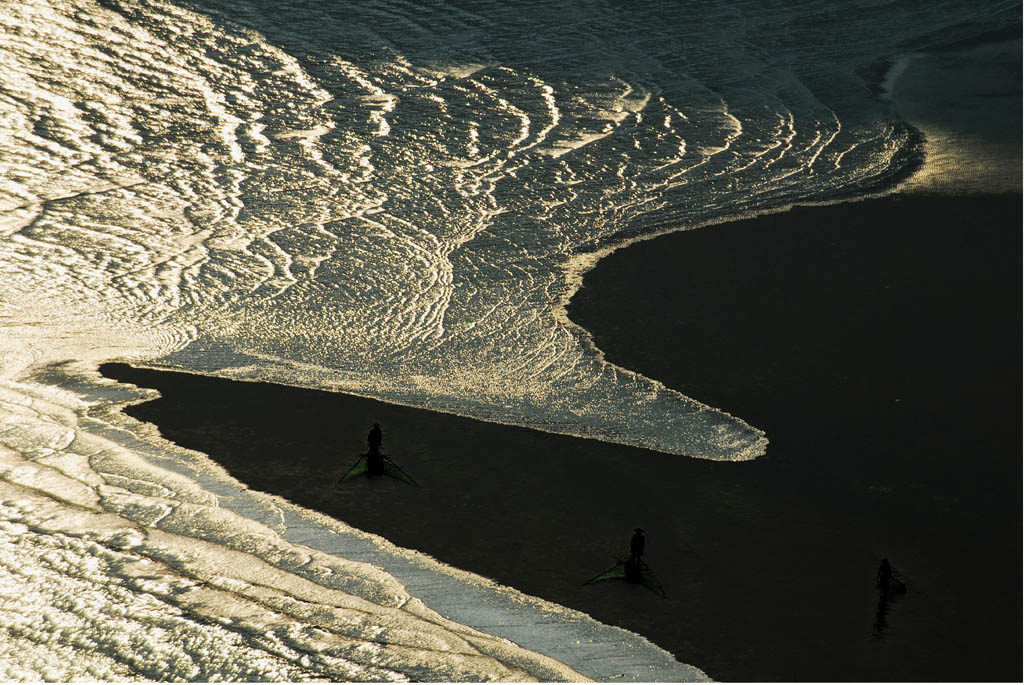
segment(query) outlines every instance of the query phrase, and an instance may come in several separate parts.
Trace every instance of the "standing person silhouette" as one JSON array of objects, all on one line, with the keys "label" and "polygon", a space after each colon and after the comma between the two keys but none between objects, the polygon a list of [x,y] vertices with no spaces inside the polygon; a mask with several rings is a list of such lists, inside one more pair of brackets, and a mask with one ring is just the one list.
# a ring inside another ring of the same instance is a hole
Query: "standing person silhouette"
[{"label": "standing person silhouette", "polygon": [[883,558],[876,574],[876,584],[879,590],[884,594],[888,593],[893,576],[892,566],[887,558]]},{"label": "standing person silhouette", "polygon": [[630,541],[630,556],[625,565],[625,571],[626,579],[631,581],[638,582],[642,580],[642,571],[641,560],[645,547],[645,538],[643,530],[637,527]]},{"label": "standing person silhouette", "polygon": [[645,548],[645,540],[644,531],[640,528],[636,528],[634,533],[630,541],[630,562],[639,562]]},{"label": "standing person silhouette", "polygon": [[379,475],[383,473],[383,456],[380,450],[382,439],[382,431],[378,423],[374,423],[368,435],[368,442],[369,450],[367,462],[368,471],[372,474]]}]

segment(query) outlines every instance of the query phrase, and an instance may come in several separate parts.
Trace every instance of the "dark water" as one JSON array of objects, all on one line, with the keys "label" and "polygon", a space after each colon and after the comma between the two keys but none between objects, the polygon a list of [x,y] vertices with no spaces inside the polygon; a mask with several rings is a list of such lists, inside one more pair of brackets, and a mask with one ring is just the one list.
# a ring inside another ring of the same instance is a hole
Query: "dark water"
[{"label": "dark water", "polygon": [[[671,236],[632,247],[601,262],[573,303],[570,316],[590,330],[611,359],[763,426],[772,440],[767,456],[750,463],[721,464],[484,423],[333,394],[107,366],[104,374],[160,389],[165,399],[130,409],[174,441],[206,452],[253,488],[270,491],[451,563],[640,633],[719,680],[1018,680],[1021,675],[1020,329],[1019,196],[974,198],[901,198],[811,209]],[[365,430],[374,419],[385,426],[385,448],[422,484],[417,490],[396,481],[363,481],[338,489],[332,483],[363,446]],[[636,585],[579,585],[609,564],[638,524],[648,532],[648,558],[669,594],[665,600]],[[881,557],[889,558],[908,591],[882,605],[873,581]]]},{"label": "dark water", "polygon": [[[803,209],[742,224],[670,237],[613,256],[603,263],[573,316],[592,329],[607,355],[714,405],[729,407],[766,430],[772,443],[754,478],[764,493],[797,513],[793,523],[759,522],[775,530],[759,543],[773,546],[793,573],[789,592],[766,577],[763,590],[789,596],[793,609],[775,639],[787,642],[800,633],[823,648],[843,614],[836,604],[857,585],[841,585],[858,548],[865,557],[889,557],[911,586],[884,622],[877,615],[868,641],[847,622],[848,649],[859,643],[859,655],[836,648],[836,669],[828,679],[1016,679],[1020,677],[1020,393],[1021,389],[1019,259],[1020,196],[998,199],[899,199],[823,209]],[[610,286],[618,270],[648,296],[631,302]],[[809,605],[818,605],[820,623],[793,628],[791,622]],[[694,255],[714,256],[715,270],[702,268]],[[646,261],[661,266],[670,258],[677,268],[638,269]],[[620,314],[601,314],[589,303],[599,302]],[[772,512],[747,512],[745,523]],[[677,303],[666,316],[665,301]]]}]

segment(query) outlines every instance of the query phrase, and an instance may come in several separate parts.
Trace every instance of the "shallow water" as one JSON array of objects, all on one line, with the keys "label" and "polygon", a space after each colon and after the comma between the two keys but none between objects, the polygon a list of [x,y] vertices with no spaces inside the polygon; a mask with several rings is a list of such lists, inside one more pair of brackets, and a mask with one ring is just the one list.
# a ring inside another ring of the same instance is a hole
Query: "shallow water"
[{"label": "shallow water", "polygon": [[[658,233],[787,206],[887,191],[945,152],[940,135],[906,124],[907,104],[892,96],[908,78],[935,73],[927,57],[896,73],[901,54],[929,55],[1019,26],[1018,4],[898,3],[850,9],[822,3],[577,6],[559,2],[528,10],[507,3],[443,4],[138,3],[24,0],[0,7],[0,359],[6,532],[30,554],[11,566],[5,598],[17,596],[19,572],[63,590],[20,606],[4,620],[19,647],[3,657],[11,677],[232,677],[369,676],[344,649],[342,662],[308,667],[296,637],[260,623],[241,639],[274,657],[252,671],[220,659],[150,651],[142,661],[124,661],[132,642],[100,646],[73,617],[47,614],[47,605],[102,589],[83,590],[81,568],[105,568],[103,587],[122,584],[146,607],[154,596],[171,612],[155,623],[108,631],[205,639],[177,619],[185,586],[177,569],[171,582],[136,588],[121,553],[146,556],[164,510],[189,511],[196,496],[216,521],[193,515],[181,554],[227,554],[224,526],[274,538],[274,507],[243,497],[218,468],[109,413],[122,396],[97,394],[94,366],[112,358],[179,370],[340,391],[493,421],[715,460],[748,460],[764,453],[768,439],[757,422],[730,406],[609,363],[564,310],[584,271],[615,246]],[[518,677],[512,664],[468,660],[460,677]],[[284,558],[273,557],[278,591],[296,581]],[[996,79],[999,103],[1019,97],[1019,84]],[[380,659],[390,677],[400,677],[402,658],[386,652]],[[976,169],[994,147],[964,147]],[[105,654],[79,672],[69,654]],[[217,622],[239,607],[230,603],[201,615]],[[53,624],[40,632],[15,617],[24,613]],[[122,545],[119,525],[148,532]],[[439,677],[448,663],[412,661]],[[1005,57],[984,53],[977,63],[1006,65]],[[48,565],[63,544],[72,562]],[[100,466],[110,451],[118,455],[118,469]]]},{"label": "shallow water", "polygon": [[[769,429],[774,438],[765,458],[741,463],[686,460],[634,448],[485,423],[336,394],[105,365],[108,377],[160,390],[163,399],[130,408],[129,414],[157,425],[173,441],[203,451],[252,488],[275,494],[458,566],[639,633],[718,680],[1012,680],[1019,671],[1019,529],[1017,396],[1019,325],[1004,315],[1019,299],[1003,286],[1018,271],[1011,236],[1020,221],[1020,196],[959,198],[903,196],[834,207],[810,208],[668,237],[621,251],[594,269],[569,309],[613,359],[708,399],[735,403]],[[648,532],[646,559],[667,591],[667,598],[625,583],[582,585],[626,551],[630,531],[639,524]],[[334,483],[364,449],[366,428],[375,420],[385,427],[385,449],[421,486],[385,478]],[[908,588],[882,605],[872,582],[881,557],[888,557]],[[997,592],[979,592],[975,580],[980,568]],[[991,218],[983,227],[969,221],[983,212]],[[745,277],[722,275],[723,262]],[[746,328],[759,330],[753,345]],[[956,650],[954,660],[935,658]],[[620,284],[631,273],[631,290]]]}]

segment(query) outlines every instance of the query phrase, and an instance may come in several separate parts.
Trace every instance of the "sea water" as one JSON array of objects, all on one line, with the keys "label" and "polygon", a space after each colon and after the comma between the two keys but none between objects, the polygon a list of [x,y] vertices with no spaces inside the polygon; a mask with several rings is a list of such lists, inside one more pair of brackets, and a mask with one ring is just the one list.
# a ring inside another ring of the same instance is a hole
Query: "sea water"
[{"label": "sea water", "polygon": [[[971,44],[1020,23],[1016,3],[475,3],[53,2],[16,0],[0,6],[0,449],[3,454],[0,587],[4,673],[12,678],[332,679],[701,677],[642,640],[433,563],[278,500],[247,491],[200,455],[184,452],[115,410],[145,396],[99,379],[94,366],[105,360],[340,391],[479,418],[710,459],[748,460],[762,454],[769,438],[723,408],[708,407],[637,373],[609,364],[564,311],[585,270],[608,251],[642,238],[808,202],[824,202],[888,191],[920,169],[927,137],[899,116],[890,88],[944,48]],[[483,588],[473,601],[450,607],[459,587]],[[531,618],[501,621],[492,615],[519,611]],[[473,630],[473,624],[493,626],[498,638]]]}]

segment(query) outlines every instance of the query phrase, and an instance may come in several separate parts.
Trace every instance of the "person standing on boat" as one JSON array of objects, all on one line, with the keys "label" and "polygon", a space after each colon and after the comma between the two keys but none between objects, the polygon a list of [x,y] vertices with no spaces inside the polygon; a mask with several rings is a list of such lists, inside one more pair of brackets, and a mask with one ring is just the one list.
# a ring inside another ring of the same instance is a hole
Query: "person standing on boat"
[{"label": "person standing on boat", "polygon": [[876,574],[876,584],[879,590],[884,594],[888,593],[893,579],[893,570],[888,558],[883,558]]},{"label": "person standing on boat", "polygon": [[378,423],[374,423],[368,435],[368,443],[369,451],[367,461],[368,471],[372,474],[378,475],[383,473],[383,456],[380,450],[382,442],[382,431]]},{"label": "person standing on boat", "polygon": [[645,537],[641,528],[636,528],[634,533],[630,541],[630,555],[629,559],[625,564],[625,578],[630,581],[637,582],[642,582],[643,576],[641,558],[643,554],[645,546]]},{"label": "person standing on boat", "polygon": [[639,562],[644,552],[645,546],[645,540],[644,531],[640,528],[636,528],[634,533],[630,541],[630,561],[634,563]]}]

